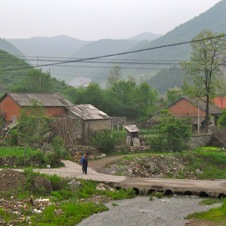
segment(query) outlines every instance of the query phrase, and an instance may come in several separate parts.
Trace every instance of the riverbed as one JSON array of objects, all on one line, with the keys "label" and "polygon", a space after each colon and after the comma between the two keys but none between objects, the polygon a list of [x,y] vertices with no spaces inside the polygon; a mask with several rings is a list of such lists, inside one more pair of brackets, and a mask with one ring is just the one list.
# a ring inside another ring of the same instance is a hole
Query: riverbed
[{"label": "riverbed", "polygon": [[189,221],[184,218],[189,214],[196,212],[207,211],[208,209],[220,206],[220,204],[208,205],[201,205],[199,204],[202,199],[198,197],[175,196],[170,198],[166,197],[159,199],[149,200],[149,197],[138,196],[137,198],[118,201],[113,201],[106,204],[109,210],[101,213],[95,214],[79,223],[78,226],[88,226],[86,225],[95,226],[183,226]]}]

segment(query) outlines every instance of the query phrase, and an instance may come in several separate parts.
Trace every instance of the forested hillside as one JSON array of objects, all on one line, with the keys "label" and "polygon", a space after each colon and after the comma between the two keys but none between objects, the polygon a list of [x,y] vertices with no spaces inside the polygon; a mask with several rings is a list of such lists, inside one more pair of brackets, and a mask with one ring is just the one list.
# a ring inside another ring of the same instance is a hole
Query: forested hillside
[{"label": "forested hillside", "polygon": [[[95,60],[70,63],[45,67],[45,71],[50,71],[53,76],[60,80],[63,80],[74,85],[85,85],[91,82],[97,82],[104,87],[111,70],[115,65],[121,67],[121,78],[131,77],[135,78],[137,82],[145,81],[152,86],[156,87],[161,93],[165,93],[170,88],[176,86],[180,86],[183,79],[183,73],[179,67],[181,61],[189,59],[191,50],[190,44],[185,44],[174,46],[170,44],[185,42],[192,40],[198,34],[205,29],[210,30],[215,33],[226,33],[226,28],[225,24],[226,18],[226,0],[222,0],[207,11],[187,22],[177,27],[163,36],[153,41],[145,40],[141,41],[146,34],[136,36],[126,40],[103,40],[87,42],[85,43],[79,39],[76,43],[68,37],[61,36],[53,38],[44,38],[40,39],[36,38],[22,41],[16,40],[11,40],[18,48],[19,44],[23,49],[27,51],[26,54],[31,54],[35,57],[32,62],[35,66],[45,64],[46,60],[41,57],[37,57],[37,55],[45,54],[46,57],[49,52],[50,56],[48,63],[52,63],[61,62],[67,60],[75,60],[79,58],[96,57],[105,55],[144,49],[149,49],[166,45],[167,47],[144,51],[131,54],[126,54],[122,56],[109,57]],[[68,59],[61,58],[67,55]],[[33,52],[29,52],[33,48]],[[45,47],[42,46],[45,42]],[[52,53],[50,49],[54,50]]]},{"label": "forested hillside", "polygon": [[[63,81],[59,81],[52,77],[47,73],[43,73],[39,70],[35,69],[30,65],[25,62],[25,61],[15,57],[15,56],[11,55],[4,51],[0,50],[0,93],[1,95],[7,92],[13,91],[30,92],[39,92],[39,90],[36,90],[36,85],[38,88],[38,82],[34,82],[38,79],[41,81],[46,80],[41,84],[45,85],[47,90],[44,92],[62,92],[67,86]],[[29,83],[29,76],[34,83]],[[50,84],[47,80],[51,80],[51,86]]]},{"label": "forested hillside", "polygon": [[118,79],[110,83],[108,89],[102,89],[98,83],[92,83],[86,87],[75,88],[66,84],[64,81],[60,81],[50,75],[50,73],[46,73],[33,68],[22,60],[19,59],[3,51],[0,51],[0,93],[1,95],[7,92],[16,92],[39,93],[54,93],[58,92],[61,93],[74,104],[91,104],[110,115],[111,116],[120,116],[132,119],[143,119],[150,116],[156,109],[158,102],[158,93],[155,89],[150,87],[147,83],[137,84],[132,80],[127,81]]},{"label": "forested hillside", "polygon": [[7,91],[8,91],[14,87],[12,86],[14,86],[19,83],[24,79],[28,72],[28,69],[30,66],[22,60],[19,59],[11,55],[4,51],[0,50],[0,93],[2,94]]},{"label": "forested hillside", "polygon": [[0,38],[0,50],[2,50],[8,52],[8,53],[13,55],[16,56],[23,56],[22,52],[18,50],[15,46],[8,42],[7,40],[3,39]]}]

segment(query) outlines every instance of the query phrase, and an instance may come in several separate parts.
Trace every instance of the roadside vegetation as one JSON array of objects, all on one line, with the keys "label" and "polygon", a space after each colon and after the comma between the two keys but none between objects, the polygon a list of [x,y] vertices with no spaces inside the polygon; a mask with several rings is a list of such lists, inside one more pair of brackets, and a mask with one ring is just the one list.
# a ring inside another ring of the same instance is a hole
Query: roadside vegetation
[{"label": "roadside vegetation", "polygon": [[210,209],[210,210],[206,212],[196,213],[191,214],[187,216],[187,219],[196,219],[203,220],[216,223],[214,224],[217,225],[226,225],[226,200],[223,200],[223,203],[221,207]]},{"label": "roadside vegetation", "polygon": [[[38,173],[34,173],[31,168],[27,168],[23,174],[23,182],[17,186],[12,190],[1,191],[0,193],[2,200],[2,204],[0,210],[0,224],[9,225],[7,224],[24,225],[74,225],[78,223],[83,219],[95,213],[106,211],[108,207],[105,207],[104,202],[111,200],[134,198],[135,194],[132,189],[125,190],[121,189],[119,191],[107,186],[105,190],[98,190],[96,182],[73,179],[63,179],[55,175],[42,175]],[[40,177],[44,181],[49,181],[51,186],[46,186],[46,182],[34,190],[35,182],[38,178],[40,182]],[[5,174],[2,178],[2,184],[7,176]]]}]

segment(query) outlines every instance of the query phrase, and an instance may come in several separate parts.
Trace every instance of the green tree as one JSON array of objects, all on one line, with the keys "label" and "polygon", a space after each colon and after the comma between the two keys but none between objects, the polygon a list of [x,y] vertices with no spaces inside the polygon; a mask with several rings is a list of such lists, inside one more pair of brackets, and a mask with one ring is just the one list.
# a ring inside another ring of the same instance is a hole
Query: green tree
[{"label": "green tree", "polygon": [[177,100],[183,96],[183,90],[181,88],[175,87],[173,88],[168,89],[167,93],[166,94],[166,98],[167,104],[169,104]]},{"label": "green tree", "polygon": [[133,109],[135,111],[137,111],[137,117],[141,118],[150,117],[150,115],[152,112],[156,111],[156,104],[158,100],[159,96],[159,94],[157,90],[152,88],[146,83],[142,82],[138,87],[137,85],[135,89]]},{"label": "green tree", "polygon": [[112,87],[115,83],[119,81],[121,76],[122,76],[121,69],[119,66],[115,66],[110,70],[110,74],[107,79],[106,87],[108,88]]},{"label": "green tree", "polygon": [[77,89],[77,99],[76,104],[91,104],[96,107],[102,110],[103,110],[103,104],[104,98],[103,93],[104,93],[99,84],[95,83],[91,83],[89,86],[85,87],[81,87]]},{"label": "green tree", "polygon": [[224,128],[226,128],[226,110],[224,109],[221,114],[221,115],[218,120],[217,122],[219,127]]},{"label": "green tree", "polygon": [[[17,141],[19,145],[27,146],[32,147],[40,147],[43,143],[45,139],[44,135],[48,132],[49,128],[49,119],[45,117],[44,116],[44,110],[42,106],[38,103],[34,102],[32,107],[30,107],[23,111],[19,120],[18,121],[18,125],[16,128]],[[15,130],[14,133],[15,135]]]},{"label": "green tree", "polygon": [[150,142],[151,148],[156,151],[181,151],[186,148],[187,143],[189,140],[192,134],[192,130],[188,118],[184,119],[178,119],[173,116],[166,111],[162,111],[160,114],[160,124],[155,127],[155,132],[153,136],[151,137]]},{"label": "green tree", "polygon": [[44,73],[40,70],[33,69],[32,71],[31,69],[26,77],[18,86],[14,87],[14,90],[12,91],[20,92],[24,92],[41,93],[51,93],[53,88],[53,81],[49,73]]},{"label": "green tree", "polygon": [[192,51],[190,60],[181,64],[186,73],[185,82],[185,90],[189,96],[194,97],[198,97],[202,99],[206,103],[206,107],[205,126],[206,132],[208,132],[209,116],[209,107],[211,99],[212,98],[217,95],[219,95],[219,91],[221,91],[223,87],[224,82],[223,76],[221,68],[224,64],[225,60],[226,48],[226,42],[225,35],[223,34],[212,33],[211,31],[205,30],[198,35],[194,38],[192,44],[191,44],[193,52]]}]

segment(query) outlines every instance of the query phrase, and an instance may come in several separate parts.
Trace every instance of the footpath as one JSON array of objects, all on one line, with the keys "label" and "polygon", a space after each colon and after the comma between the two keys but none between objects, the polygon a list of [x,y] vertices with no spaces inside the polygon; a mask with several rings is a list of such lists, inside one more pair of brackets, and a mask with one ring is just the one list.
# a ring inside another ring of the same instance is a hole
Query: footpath
[{"label": "footpath", "polygon": [[112,175],[104,174],[99,173],[92,169],[93,168],[88,167],[88,173],[86,174],[82,173],[82,167],[81,165],[71,161],[67,160],[62,160],[65,166],[60,168],[40,169],[35,169],[36,172],[38,172],[46,174],[53,175],[55,174],[62,177],[76,178],[80,179],[91,180],[102,182],[118,182],[118,183],[123,181],[127,178],[124,176],[116,176]]},{"label": "footpath", "polygon": [[36,169],[35,171],[42,173],[51,175],[55,174],[62,177],[76,178],[88,180],[92,180],[100,182],[110,182],[114,183],[116,187],[131,188],[136,188],[141,191],[158,190],[162,190],[164,191],[169,190],[173,192],[183,193],[187,192],[187,194],[191,193],[197,195],[201,193],[213,196],[226,196],[226,180],[199,180],[177,179],[151,178],[143,178],[119,176],[104,174],[99,173],[89,167],[88,170],[88,174],[83,174],[82,171],[81,165],[68,160],[64,160],[63,162],[65,166],[60,168],[48,169]]}]

